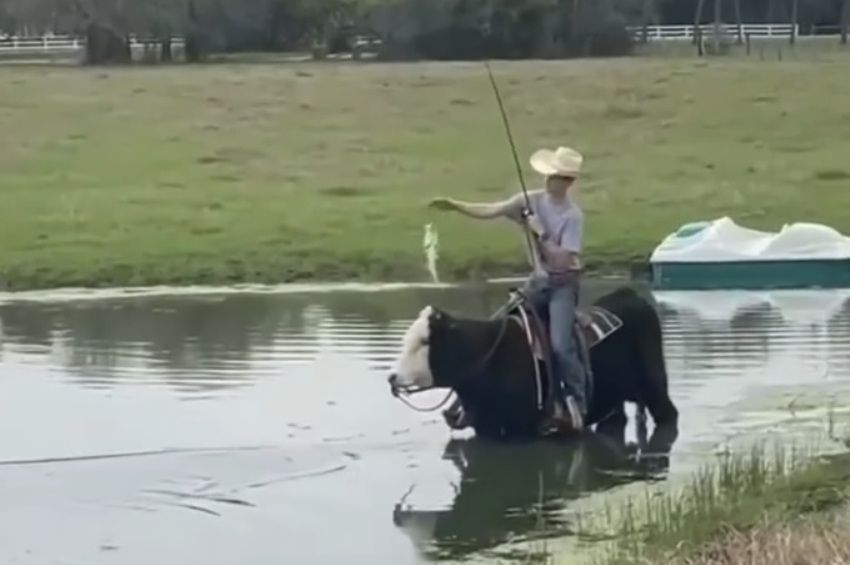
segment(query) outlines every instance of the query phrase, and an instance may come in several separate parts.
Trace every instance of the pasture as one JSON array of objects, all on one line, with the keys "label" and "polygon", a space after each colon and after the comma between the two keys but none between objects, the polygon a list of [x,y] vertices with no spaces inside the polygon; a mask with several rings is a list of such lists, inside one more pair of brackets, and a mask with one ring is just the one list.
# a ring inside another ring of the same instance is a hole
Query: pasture
[{"label": "pasture", "polygon": [[[424,224],[434,220],[441,236],[440,274],[447,279],[516,274],[525,268],[521,236],[514,229],[434,214],[424,207],[431,196],[446,195],[473,201],[508,197],[518,187],[498,111],[482,65],[461,63],[379,64],[264,64],[92,69],[27,66],[0,66],[0,286],[13,289],[50,287],[325,280],[426,280],[421,244]],[[846,229],[850,176],[850,111],[845,102],[850,83],[845,59],[834,54],[781,60],[652,58],[493,64],[523,159],[538,146],[568,144],[585,152],[587,173],[579,186],[581,201],[588,214],[586,261],[595,272],[619,271],[644,259],[658,240],[683,222],[729,214],[744,225],[777,230],[785,222],[810,220]]]}]

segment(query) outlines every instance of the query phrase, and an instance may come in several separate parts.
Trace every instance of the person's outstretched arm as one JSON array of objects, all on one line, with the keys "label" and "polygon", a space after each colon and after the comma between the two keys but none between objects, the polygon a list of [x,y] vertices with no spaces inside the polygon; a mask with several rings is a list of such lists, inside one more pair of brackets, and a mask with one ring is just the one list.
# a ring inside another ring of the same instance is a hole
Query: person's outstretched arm
[{"label": "person's outstretched arm", "polygon": [[522,195],[516,195],[506,200],[489,203],[475,203],[446,198],[437,198],[430,203],[431,207],[439,210],[456,211],[469,217],[477,219],[485,219],[506,218],[518,221],[522,219],[522,214],[525,207],[524,200]]}]

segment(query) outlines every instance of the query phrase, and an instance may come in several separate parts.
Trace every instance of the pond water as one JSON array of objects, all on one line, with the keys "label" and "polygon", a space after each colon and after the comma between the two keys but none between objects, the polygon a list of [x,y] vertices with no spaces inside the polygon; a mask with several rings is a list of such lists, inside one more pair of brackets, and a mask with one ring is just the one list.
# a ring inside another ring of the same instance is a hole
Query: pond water
[{"label": "pond water", "polygon": [[[108,296],[47,294],[0,296],[0,562],[97,564],[204,563],[419,563],[496,555],[533,535],[541,514],[554,533],[568,534],[573,504],[609,497],[637,478],[604,472],[624,465],[623,454],[600,437],[565,445],[493,446],[447,430],[439,414],[417,414],[390,396],[385,378],[406,326],[425,304],[434,303],[467,314],[490,314],[505,298],[503,284],[484,288],[312,291],[305,289]],[[850,388],[850,292],[721,293],[657,293],[673,397],[681,412],[679,436],[667,460],[670,474],[684,474],[734,438],[832,431],[843,412]],[[437,392],[415,399],[424,406],[443,396]],[[591,285],[590,299],[611,286]]]}]

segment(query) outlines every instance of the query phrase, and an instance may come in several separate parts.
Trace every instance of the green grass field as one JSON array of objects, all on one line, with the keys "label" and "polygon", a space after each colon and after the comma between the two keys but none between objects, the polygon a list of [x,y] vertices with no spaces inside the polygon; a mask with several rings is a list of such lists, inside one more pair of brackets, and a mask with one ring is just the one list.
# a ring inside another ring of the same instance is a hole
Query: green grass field
[{"label": "green grass field", "polygon": [[[485,224],[433,213],[423,205],[436,194],[480,201],[501,198],[518,189],[513,166],[485,69],[478,64],[259,64],[92,69],[0,66],[0,285],[13,289],[75,285],[95,286],[176,283],[278,282],[298,280],[426,280],[421,238],[425,222],[435,221],[441,236],[440,274],[447,279],[520,273],[525,266],[521,235],[506,223]],[[717,60],[635,58],[597,61],[494,63],[523,160],[536,147],[567,143],[585,152],[587,171],[578,195],[587,213],[587,263],[595,270],[613,270],[645,258],[660,239],[683,222],[726,215],[753,227],[777,229],[786,221],[818,221],[849,231],[845,213],[850,207],[850,78],[845,57],[835,56],[762,62],[756,58]]]}]

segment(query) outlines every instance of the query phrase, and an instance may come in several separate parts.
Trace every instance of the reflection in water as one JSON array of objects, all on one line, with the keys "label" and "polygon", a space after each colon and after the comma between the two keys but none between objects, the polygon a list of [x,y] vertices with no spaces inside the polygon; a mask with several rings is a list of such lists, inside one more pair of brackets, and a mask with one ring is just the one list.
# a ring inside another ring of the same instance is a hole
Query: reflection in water
[{"label": "reflection in water", "polygon": [[66,304],[47,302],[0,302],[0,355],[16,351],[40,352],[83,385],[101,388],[124,383],[165,383],[188,393],[247,386],[258,377],[278,375],[287,365],[309,363],[327,355],[352,355],[369,360],[373,369],[384,370],[391,364],[406,325],[426,304],[433,303],[452,310],[487,315],[497,309],[506,298],[506,285],[495,285],[485,288],[475,286],[448,291],[423,288],[374,294],[355,292],[316,295],[308,294],[235,294],[117,299],[105,301],[83,300]]},{"label": "reflection in water", "polygon": [[457,291],[446,297],[431,290],[384,293],[379,300],[364,300],[360,293],[326,295],[320,305],[312,295],[231,295],[199,297],[163,297],[106,301],[83,301],[66,305],[14,302],[0,305],[0,351],[14,351],[16,346],[30,352],[35,346],[84,385],[103,387],[130,382],[144,382],[154,376],[178,389],[190,392],[234,387],[248,384],[258,376],[274,374],[290,363],[308,363],[327,353],[361,355],[378,367],[388,367],[403,331],[403,321],[412,318],[427,301],[434,300],[454,308],[477,308],[481,313],[493,309],[502,292]]},{"label": "reflection in water", "polygon": [[668,369],[680,379],[679,387],[705,388],[706,384],[731,380],[746,384],[765,383],[788,386],[810,384],[825,384],[827,374],[842,380],[847,379],[850,359],[850,291],[777,291],[768,293],[718,292],[660,292],[656,294],[662,316]]},{"label": "reflection in water", "polygon": [[625,443],[625,423],[593,431],[571,442],[539,442],[528,444],[495,444],[478,439],[450,441],[443,456],[452,462],[462,477],[450,507],[442,510],[425,510],[408,507],[403,501],[396,505],[393,515],[394,524],[415,541],[421,551],[432,559],[460,559],[507,543],[543,537],[554,537],[575,533],[565,510],[571,501],[595,492],[601,492],[636,481],[660,478],[669,468],[669,455],[679,431],[674,428],[656,430],[647,446],[641,448]]},{"label": "reflection in water", "polygon": [[769,355],[769,343],[771,334],[776,335],[783,330],[784,320],[764,302],[742,310],[736,310],[730,317],[720,320],[702,318],[696,311],[685,309],[673,309],[662,302],[661,311],[664,322],[664,330],[670,335],[676,338],[674,342],[682,347],[681,356],[687,367],[692,370],[739,371],[744,367],[753,368],[765,363]]},{"label": "reflection in water", "polygon": [[[122,565],[149,564],[151,555],[183,552],[208,565],[235,562],[249,554],[251,563],[359,561],[419,564],[424,559],[464,557],[537,535],[537,519],[543,516],[551,532],[570,532],[569,513],[577,497],[604,497],[623,486],[669,473],[691,470],[717,444],[748,433],[785,435],[802,422],[773,397],[805,391],[821,399],[850,389],[850,292],[658,293],[653,297],[661,315],[672,397],[680,409],[680,435],[672,452],[664,440],[639,451],[669,452],[669,457],[636,458],[620,431],[604,430],[572,445],[494,445],[472,440],[446,442],[450,435],[438,414],[415,414],[389,396],[385,376],[407,325],[428,302],[467,315],[488,315],[506,299],[504,285],[486,288],[396,290],[378,293],[219,294],[41,302],[0,299],[0,396],[4,401],[0,439],[0,499],[0,531],[13,531],[0,546],[0,561],[31,564],[57,561],[96,562],[103,557],[84,552],[100,546],[106,531],[122,549],[109,555]],[[174,513],[157,505],[142,516],[109,506],[117,499],[136,501],[146,488],[217,483],[216,495],[230,496],[235,485],[262,483],[269,477],[290,476],[293,469],[307,471],[303,478],[249,491],[251,506],[226,509],[215,523],[202,513]],[[204,454],[176,460],[149,458],[144,463],[104,461],[88,468],[60,462],[42,469],[4,467],[1,462],[165,450],[222,449],[214,466]],[[48,555],[28,556],[43,523],[61,525],[66,536],[51,542]],[[322,539],[323,556],[306,555],[303,542],[314,532],[336,532],[332,539]],[[175,538],[169,533],[190,528],[205,544]],[[391,522],[386,515],[413,485],[413,492],[402,500]],[[428,493],[423,481],[442,490],[447,499]],[[585,301],[611,287],[590,286]],[[61,493],[62,504],[43,493]],[[335,469],[331,474],[310,475],[315,470]],[[244,451],[261,445],[263,452]]]}]

